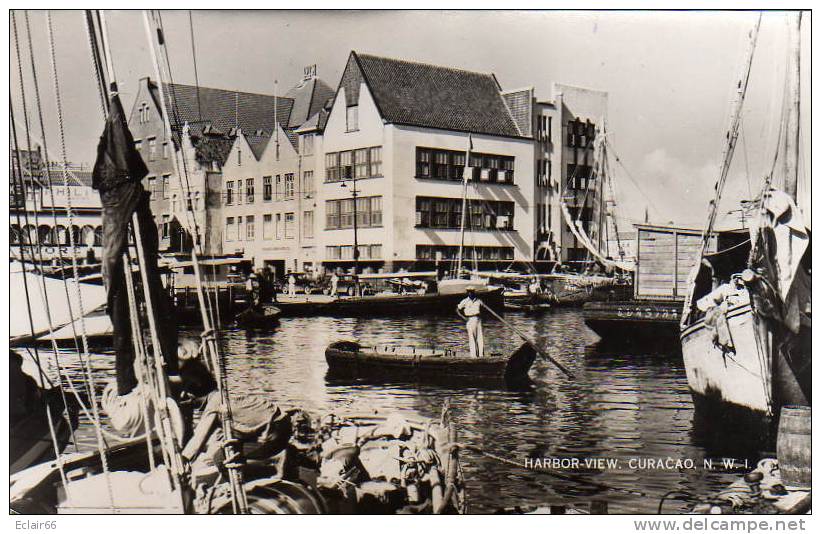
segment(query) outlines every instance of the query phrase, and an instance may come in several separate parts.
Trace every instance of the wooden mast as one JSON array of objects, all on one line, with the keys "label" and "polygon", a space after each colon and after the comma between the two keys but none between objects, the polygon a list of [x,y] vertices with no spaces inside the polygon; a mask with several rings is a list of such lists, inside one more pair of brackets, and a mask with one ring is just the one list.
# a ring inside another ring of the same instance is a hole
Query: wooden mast
[{"label": "wooden mast", "polygon": [[799,135],[800,107],[800,37],[801,11],[790,16],[788,21],[790,46],[788,67],[790,80],[785,142],[785,176],[784,180],[785,192],[797,203],[798,195]]}]

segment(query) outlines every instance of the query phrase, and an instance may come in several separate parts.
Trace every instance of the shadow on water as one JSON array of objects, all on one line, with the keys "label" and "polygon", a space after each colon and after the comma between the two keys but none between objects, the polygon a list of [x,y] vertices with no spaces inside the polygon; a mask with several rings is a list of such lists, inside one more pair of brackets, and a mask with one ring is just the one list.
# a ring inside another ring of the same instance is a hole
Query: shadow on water
[{"label": "shadow on water", "polygon": [[[329,344],[340,339],[356,340],[363,344],[425,344],[457,350],[468,349],[464,324],[457,317],[366,319],[326,318],[283,318],[274,330],[249,332],[231,327],[220,331],[220,344],[226,360],[231,391],[268,395],[285,408],[298,407],[319,413],[402,413],[408,416],[438,418],[447,399],[459,431],[459,441],[505,461],[465,450],[462,457],[472,511],[490,512],[509,506],[575,502],[597,498],[606,499],[611,513],[655,513],[660,496],[673,489],[702,495],[722,488],[732,477],[725,472],[701,468],[704,459],[719,453],[740,458],[741,442],[727,439],[727,449],[712,448],[705,438],[711,434],[693,426],[693,406],[680,356],[673,354],[634,354],[597,345],[597,337],[585,327],[579,309],[557,309],[541,315],[508,314],[505,319],[570,369],[576,378],[568,379],[550,363],[538,358],[530,371],[530,383],[519,388],[462,386],[445,383],[403,383],[393,380],[350,380],[329,376],[324,351]],[[580,466],[560,472],[579,475],[592,484],[555,478],[526,465],[525,460],[544,458],[579,459]],[[522,341],[499,321],[487,321],[483,327],[488,351],[511,353]],[[689,459],[696,468],[649,468],[627,463],[645,459]],[[99,384],[113,376],[113,357],[103,354],[92,361]],[[585,459],[617,459],[619,467],[602,469],[584,465]],[[607,491],[594,484],[639,491],[645,496]],[[684,511],[683,503],[670,503],[665,511]],[[89,424],[84,432],[94,436]]]}]

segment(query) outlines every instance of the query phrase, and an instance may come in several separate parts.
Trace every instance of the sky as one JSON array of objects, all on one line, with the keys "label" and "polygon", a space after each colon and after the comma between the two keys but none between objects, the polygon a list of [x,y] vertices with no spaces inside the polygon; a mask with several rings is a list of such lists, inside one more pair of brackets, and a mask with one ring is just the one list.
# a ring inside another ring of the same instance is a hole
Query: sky
[{"label": "sky", "polygon": [[[750,32],[759,14],[755,12],[387,11],[192,11],[191,15],[199,85],[272,94],[275,79],[283,92],[301,80],[303,66],[316,64],[318,76],[336,88],[350,50],[493,73],[505,90],[533,86],[539,99],[552,100],[551,85],[556,82],[608,91],[608,132],[622,164],[615,166],[614,182],[619,218],[629,222],[643,219],[646,210],[651,222],[701,225],[718,176],[736,83],[741,74]],[[783,93],[787,43],[786,15],[772,12],[764,14],[753,64],[742,129],[724,201],[729,212],[739,199],[753,197],[772,161]],[[103,120],[94,82],[82,11],[51,12],[68,160],[92,164]],[[131,108],[139,78],[154,75],[141,11],[107,11],[112,54],[124,106]],[[46,140],[53,160],[61,157],[45,11],[28,12],[46,127]],[[175,82],[195,83],[189,11],[163,11],[163,19]],[[23,12],[16,13],[21,46],[23,75],[30,119],[36,111]],[[13,31],[10,36],[12,99],[18,124],[23,122]],[[809,126],[809,76],[803,81],[802,125]],[[802,19],[803,41],[808,42],[811,20],[808,13]],[[31,131],[35,142],[40,134],[38,126]]]}]

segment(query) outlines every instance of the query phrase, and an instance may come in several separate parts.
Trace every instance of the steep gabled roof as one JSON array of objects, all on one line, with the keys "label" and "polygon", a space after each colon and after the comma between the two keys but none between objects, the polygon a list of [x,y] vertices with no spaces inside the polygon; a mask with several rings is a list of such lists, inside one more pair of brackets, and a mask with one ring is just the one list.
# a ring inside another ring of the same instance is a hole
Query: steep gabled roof
[{"label": "steep gabled roof", "polygon": [[276,107],[277,121],[284,126],[288,124],[294,103],[293,99],[285,97],[276,97],[276,106],[274,96],[260,94],[179,84],[169,84],[164,84],[165,94],[176,111],[176,115],[171,117],[172,127],[179,128],[186,122],[190,125],[192,135],[198,135],[204,126],[209,125],[223,132],[227,132],[238,125],[243,131],[252,132],[259,130],[270,133],[274,127],[274,111]]},{"label": "steep gabled roof", "polygon": [[315,77],[306,79],[286,93],[285,97],[293,99],[293,107],[288,125],[287,128],[297,128],[303,124],[316,113],[321,110],[328,99],[334,96],[334,90],[321,80]]},{"label": "steep gabled roof", "polygon": [[372,95],[384,121],[391,123],[513,137],[522,136],[503,99],[498,82],[492,74],[475,72],[446,67],[351,52],[340,87],[344,87],[348,106],[358,101],[359,85],[364,80]]}]

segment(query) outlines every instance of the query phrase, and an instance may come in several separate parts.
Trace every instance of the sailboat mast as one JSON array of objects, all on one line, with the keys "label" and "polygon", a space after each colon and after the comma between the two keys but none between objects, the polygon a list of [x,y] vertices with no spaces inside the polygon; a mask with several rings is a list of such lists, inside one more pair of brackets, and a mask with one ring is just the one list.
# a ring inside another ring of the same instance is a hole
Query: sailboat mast
[{"label": "sailboat mast", "polygon": [[456,276],[460,277],[462,269],[465,234],[465,230],[467,213],[467,189],[470,172],[469,168],[471,155],[472,143],[472,136],[469,135],[463,176],[462,199],[462,209],[460,227],[460,244],[458,252]]},{"label": "sailboat mast", "polygon": [[790,17],[788,22],[789,26],[790,52],[789,62],[790,88],[786,133],[785,176],[785,191],[796,203],[798,198],[799,133],[800,107],[800,37],[801,11]]}]

